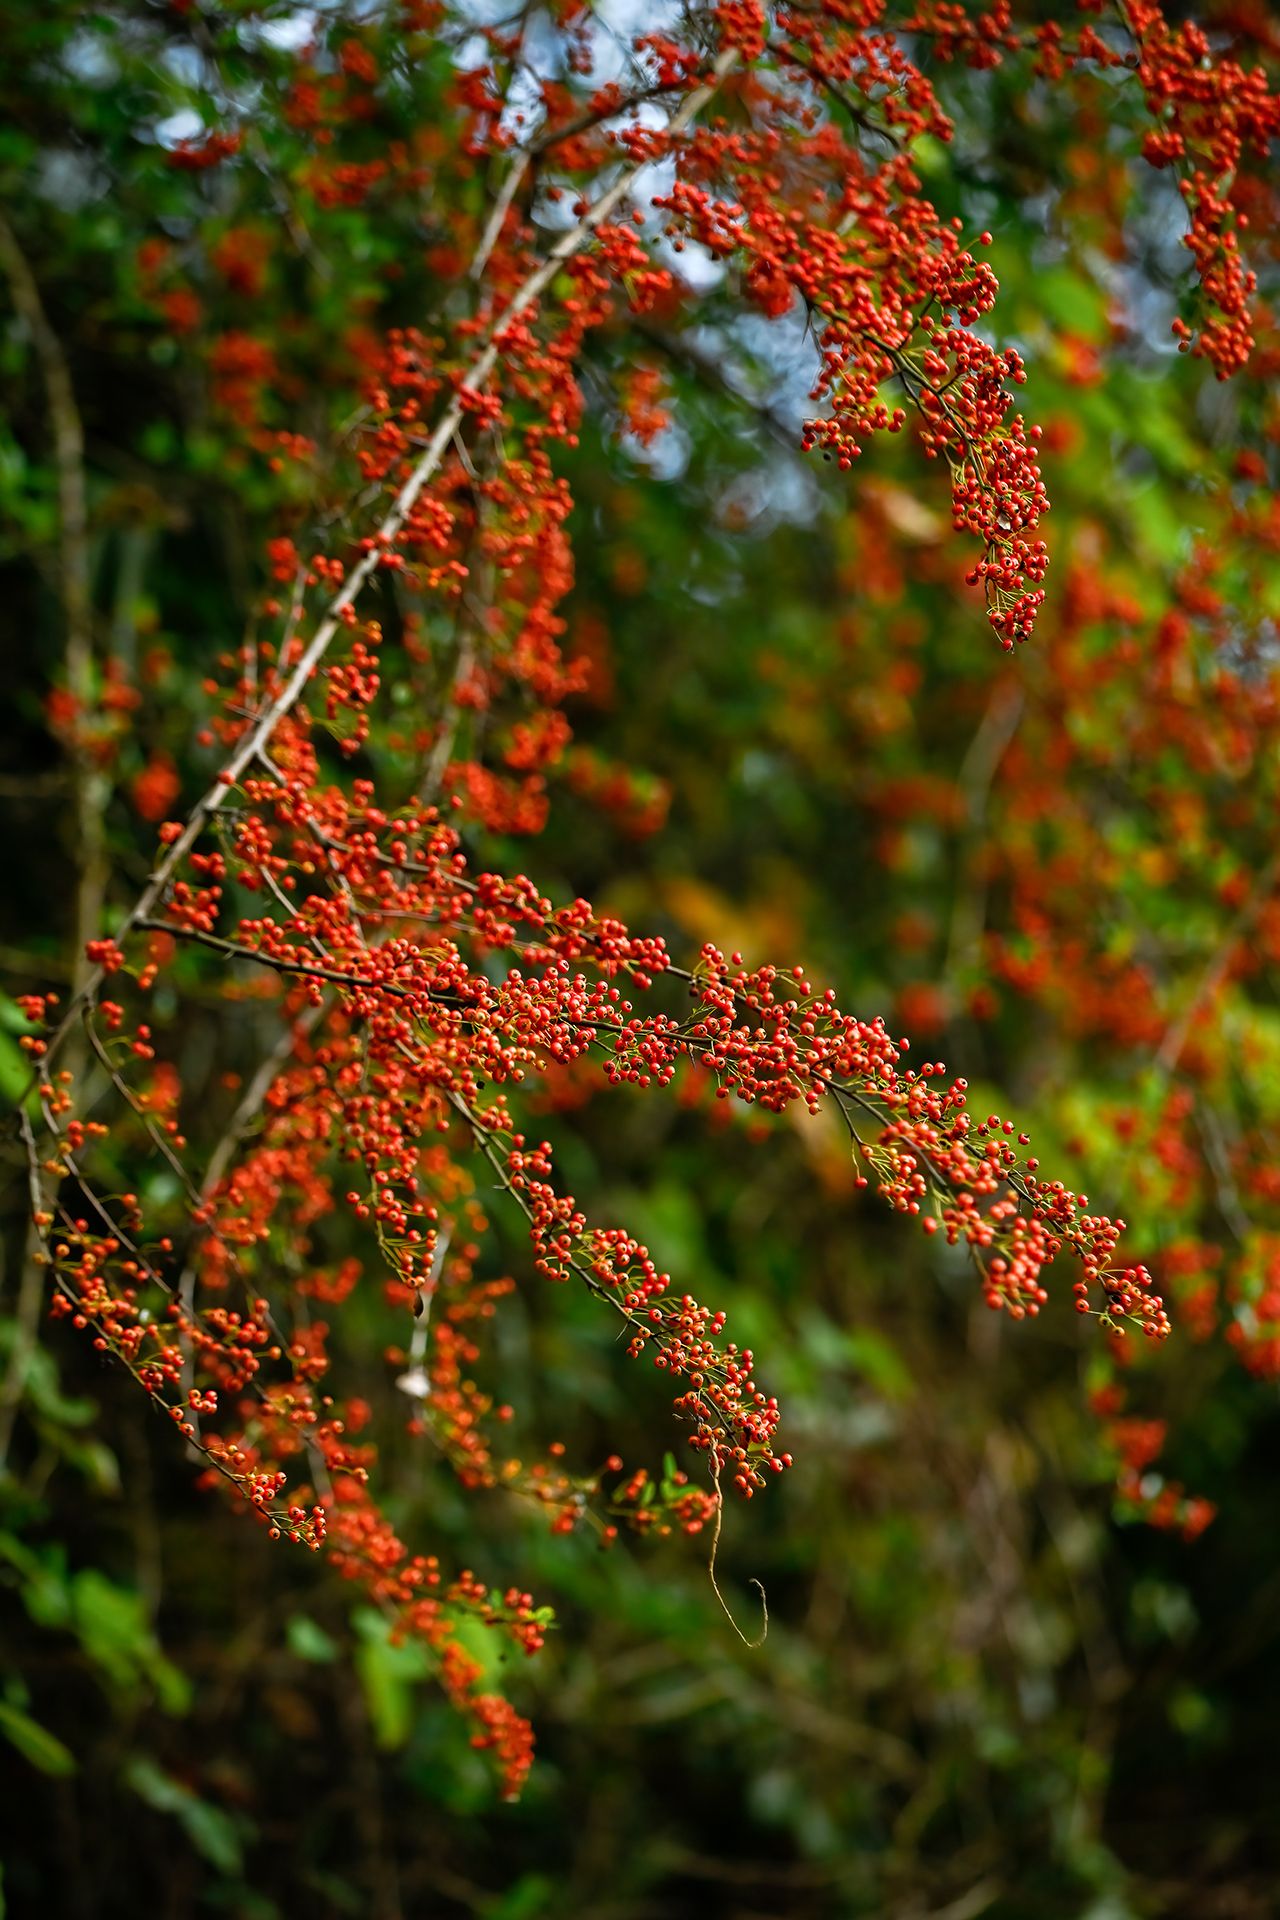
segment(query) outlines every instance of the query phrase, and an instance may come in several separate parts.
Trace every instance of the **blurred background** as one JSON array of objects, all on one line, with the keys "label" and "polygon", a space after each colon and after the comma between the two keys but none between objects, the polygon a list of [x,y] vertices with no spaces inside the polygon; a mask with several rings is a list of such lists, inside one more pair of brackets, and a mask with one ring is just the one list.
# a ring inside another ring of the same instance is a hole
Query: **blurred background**
[{"label": "blurred background", "polygon": [[[801,315],[752,321],[710,271],[682,311],[596,335],[581,372],[589,413],[571,468],[577,565],[566,647],[590,664],[544,834],[531,844],[463,834],[475,859],[608,909],[689,957],[704,940],[806,969],[970,1079],[973,1103],[1027,1125],[1046,1168],[1121,1214],[1174,1304],[1174,1338],[1120,1370],[1060,1279],[1045,1316],[1017,1327],[983,1309],[969,1270],[861,1193],[834,1122],[749,1124],[700,1099],[642,1099],[568,1074],[534,1098],[567,1180],[719,1305],[785,1405],[794,1472],[725,1520],[718,1579],[748,1637],[768,1590],[768,1643],[745,1648],[711,1593],[705,1538],[558,1536],[514,1500],[467,1496],[396,1411],[395,1323],[374,1289],[344,1310],[343,1369],[377,1411],[393,1514],[405,1537],[555,1605],[547,1650],[503,1679],[537,1728],[540,1755],[522,1801],[508,1806],[427,1671],[317,1558],[284,1554],[205,1491],[140,1395],[44,1313],[26,1256],[24,1165],[6,1140],[0,1343],[0,1882],[9,1915],[477,1916],[477,1920],[797,1920],[866,1915],[892,1920],[1260,1920],[1279,1911],[1280,1255],[1276,682],[1275,353],[1264,331],[1251,374],[1225,387],[1174,349],[1169,322],[1188,305],[1177,186],[1140,160],[1143,108],[1113,76],[1048,84],[1017,62],[938,75],[958,136],[914,156],[936,204],[993,235],[998,339],[1024,354],[1052,505],[1050,599],[1033,647],[1001,657],[962,578],[945,483],[902,435],[844,477],[797,451],[813,352]],[[297,63],[333,82],[353,36],[380,64],[375,113],[338,122],[339,151],[356,163],[374,140],[415,140],[477,206],[486,186],[450,148],[451,87],[468,40],[380,10],[0,3],[0,557],[8,671],[1,721],[0,1086],[15,1100],[26,1079],[15,994],[68,984],[79,916],[127,897],[147,871],[156,825],[202,790],[204,683],[251,616],[281,488],[247,447],[247,422],[326,438],[351,402],[350,336],[433,310],[451,271],[431,203],[326,198],[310,175]],[[677,1440],[661,1385],[629,1365],[586,1298],[532,1281],[520,1228],[494,1204],[490,1271],[517,1276],[482,1363],[531,1436],[589,1472],[609,1453],[656,1464]],[[70,658],[58,553],[58,455],[44,324],[75,396],[87,493],[88,657]],[[162,1045],[182,1073],[193,1140],[238,1016],[214,1000],[172,1006]],[[261,133],[216,169],[174,162],[235,100]],[[646,445],[619,429],[620,397],[643,377],[667,416]],[[1257,58],[1275,29],[1238,7],[1211,22]],[[95,717],[92,748],[67,746],[77,678]],[[1218,1510],[1193,1540],[1185,1500]],[[1116,1500],[1118,1452],[1141,1490]]]}]

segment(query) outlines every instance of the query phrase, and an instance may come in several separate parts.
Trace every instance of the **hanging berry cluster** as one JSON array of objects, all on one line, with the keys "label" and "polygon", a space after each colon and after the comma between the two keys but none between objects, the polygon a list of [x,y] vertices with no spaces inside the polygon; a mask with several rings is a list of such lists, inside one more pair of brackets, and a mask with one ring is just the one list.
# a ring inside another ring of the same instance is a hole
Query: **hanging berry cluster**
[{"label": "hanging berry cluster", "polygon": [[[728,0],[692,12],[687,38],[642,32],[628,50],[629,83],[592,81],[602,51],[587,11],[555,9],[556,61],[537,65],[528,25],[491,29],[423,4],[299,52],[280,112],[291,137],[318,135],[286,183],[313,210],[430,201],[435,310],[344,334],[345,379],[359,409],[329,448],[299,434],[277,397],[296,375],[248,325],[227,329],[207,358],[211,399],[288,500],[264,544],[264,591],[249,638],[222,658],[203,741],[218,770],[189,813],[163,822],[151,880],[86,952],[92,973],[68,1004],[29,997],[43,1126],[26,1125],[34,1213],[53,1283],[51,1306],[128,1369],[201,1459],[279,1537],[322,1551],[437,1656],[443,1685],[517,1792],[531,1756],[527,1724],[484,1685],[457,1627],[477,1618],[532,1653],[547,1619],[523,1591],[495,1592],[402,1542],[380,1505],[368,1405],[340,1389],[342,1303],[380,1275],[397,1375],[415,1432],[431,1439],[468,1489],[499,1488],[543,1506],[553,1525],[700,1529],[719,1511],[721,1476],[748,1498],[789,1465],[778,1406],[719,1308],[703,1304],[623,1226],[597,1224],[557,1182],[551,1144],[528,1133],[527,1092],[562,1068],[649,1093],[701,1074],[724,1101],[837,1113],[865,1186],[971,1257],[987,1305],[1019,1319],[1040,1313],[1058,1254],[1078,1262],[1076,1310],[1159,1340],[1169,1324],[1150,1274],[1117,1253],[1122,1226],[1041,1170],[1011,1121],[969,1114],[966,1085],[810,983],[802,968],[750,967],[708,945],[690,968],[581,899],[556,905],[526,874],[497,875],[467,856],[468,834],[537,834],[571,738],[562,704],[585,680],[561,646],[573,561],[566,462],[585,415],[582,370],[593,336],[618,336],[637,314],[694,325],[701,283],[770,319],[804,314],[816,349],[805,444],[849,468],[875,434],[907,431],[950,472],[953,519],[1002,647],[1028,639],[1045,595],[1038,432],[1013,409],[1023,363],[998,344],[997,276],[925,195],[912,149],[952,132],[919,50],[985,68],[1022,49],[1004,7],[973,21],[958,7],[782,6]],[[501,1441],[513,1410],[475,1380],[482,1332],[515,1282],[483,1273],[484,1184],[526,1224],[534,1273],[584,1288],[626,1332],[626,1353],[667,1377],[706,1492],[673,1468],[660,1486],[611,1457],[597,1472],[513,1458]],[[1213,173],[1191,176],[1192,246],[1212,314],[1196,345],[1225,372],[1240,363],[1250,284],[1238,267],[1223,178],[1271,123],[1275,104],[1146,8],[1128,10],[1142,87],[1163,116],[1150,157],[1163,164],[1208,143]],[[155,998],[199,979],[277,1020],[278,1044],[254,1065],[203,1163],[187,1147],[181,1086],[158,1038]],[[472,51],[453,77],[448,126],[395,132],[387,39],[449,30]],[[182,1198],[153,1212],[103,1178],[107,1134],[60,1055],[79,1031],[120,1106],[112,1147],[163,1155]],[[223,232],[211,258],[231,298],[259,299],[272,266],[261,233],[248,224]],[[230,124],[171,152],[172,168],[199,183],[274,129]],[[200,305],[160,240],[139,272],[173,332],[196,326]],[[1124,61],[1087,25],[1072,44],[1043,26],[1031,36],[1041,65]],[[647,442],[663,430],[653,379],[630,379],[618,401],[621,427]],[[363,1231],[364,1254],[327,1259],[330,1224],[344,1209]]]}]

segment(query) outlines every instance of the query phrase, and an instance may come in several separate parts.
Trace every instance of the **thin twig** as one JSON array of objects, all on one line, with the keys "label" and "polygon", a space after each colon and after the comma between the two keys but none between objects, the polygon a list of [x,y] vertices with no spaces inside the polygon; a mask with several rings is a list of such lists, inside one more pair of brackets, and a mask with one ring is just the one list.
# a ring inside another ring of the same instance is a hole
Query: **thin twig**
[{"label": "thin twig", "polygon": [[[82,740],[80,729],[93,700],[93,643],[87,495],[83,427],[68,363],[60,341],[46,314],[36,278],[8,221],[0,213],[0,265],[10,285],[15,309],[27,327],[41,372],[52,430],[58,506],[58,584],[64,624],[67,689],[74,704],[68,743],[76,876],[72,938],[72,985],[82,992],[89,973],[84,949],[98,929],[106,885],[104,818],[108,784]],[[0,1394],[0,1465],[5,1463],[35,1341],[44,1284],[35,1257],[40,1238],[33,1225],[24,1244],[11,1352]],[[77,1077],[83,1067],[79,1041],[71,1049],[70,1069]],[[29,1131],[24,1092],[21,1124]]]},{"label": "thin twig", "polygon": [[902,151],[903,138],[891,128],[876,121],[871,114],[857,104],[831,76],[826,74],[806,56],[799,52],[794,44],[783,44],[779,50],[780,60],[800,68],[816,86],[827,92],[863,132],[883,139],[896,151]]},{"label": "thin twig", "polygon": [[717,1556],[721,1532],[724,1502],[720,1479],[721,1469],[712,1455],[711,1474],[715,1490],[715,1521],[708,1566],[710,1583],[720,1606],[733,1629],[745,1646],[754,1651],[763,1645],[767,1637],[769,1625],[767,1598],[764,1586],[758,1579],[751,1579],[750,1584],[758,1590],[761,1598],[763,1621],[761,1632],[756,1639],[748,1639],[736,1622],[718,1584],[716,1573]]},{"label": "thin twig", "polygon": [[527,152],[522,152],[514,159],[496,199],[469,270],[469,278],[477,283],[481,280],[491,252],[499,237],[508,212],[528,168],[530,157]]}]

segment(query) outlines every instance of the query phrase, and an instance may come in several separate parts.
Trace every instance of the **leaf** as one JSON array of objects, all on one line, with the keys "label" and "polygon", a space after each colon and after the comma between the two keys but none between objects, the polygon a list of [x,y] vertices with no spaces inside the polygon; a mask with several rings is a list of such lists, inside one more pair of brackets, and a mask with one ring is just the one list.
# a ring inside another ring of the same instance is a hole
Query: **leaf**
[{"label": "leaf", "polygon": [[68,1777],[77,1770],[77,1762],[70,1750],[54,1735],[27,1714],[8,1702],[0,1702],[0,1729],[24,1757],[40,1771],[53,1777]]},{"label": "leaf", "polygon": [[95,1569],[87,1569],[75,1575],[72,1584],[76,1631],[86,1652],[114,1684],[126,1689],[134,1687],[155,1643],[144,1618],[142,1597],[116,1585]]},{"label": "leaf", "polygon": [[1033,296],[1040,308],[1063,329],[1095,343],[1103,341],[1107,335],[1106,300],[1101,289],[1083,276],[1063,266],[1037,272],[1034,279]]},{"label": "leaf", "polygon": [[538,1916],[554,1912],[558,1905],[555,1883],[542,1872],[530,1872],[523,1875],[493,1901],[486,1902],[483,1908],[484,1920],[537,1920]]},{"label": "leaf", "polygon": [[339,1650],[335,1640],[315,1622],[305,1615],[294,1615],[289,1619],[286,1629],[286,1642],[291,1652],[298,1658],[315,1663],[330,1663],[336,1658]]},{"label": "leaf", "polygon": [[69,1464],[76,1468],[92,1486],[95,1492],[106,1495],[118,1495],[121,1489],[120,1471],[115,1455],[105,1443],[95,1440],[82,1440],[44,1421],[38,1421],[36,1425],[42,1439],[48,1440]]},{"label": "leaf", "polygon": [[[454,1630],[454,1636],[458,1643],[480,1668],[479,1688],[485,1691],[497,1690],[502,1685],[501,1672],[506,1642],[499,1629],[475,1618],[464,1617],[459,1619]],[[498,1607],[502,1604],[501,1595],[495,1594],[490,1597]]]},{"label": "leaf", "polygon": [[406,1745],[412,1728],[414,1685],[430,1672],[426,1651],[417,1643],[393,1644],[390,1638],[391,1629],[386,1619],[372,1608],[361,1608],[352,1616],[359,1640],[354,1659],[378,1745],[387,1751]]},{"label": "leaf", "polygon": [[890,1399],[899,1400],[908,1397],[915,1388],[915,1379],[897,1351],[887,1339],[870,1328],[850,1330],[847,1337],[846,1350],[850,1360],[880,1392]]},{"label": "leaf", "polygon": [[163,1711],[174,1714],[185,1713],[191,1702],[191,1686],[186,1676],[164,1655],[145,1616],[141,1595],[116,1585],[95,1569],[86,1569],[74,1576],[72,1587],[75,1629],[86,1652],[111,1684],[126,1694],[149,1682]]},{"label": "leaf", "polygon": [[82,1427],[94,1420],[98,1411],[97,1403],[84,1396],[72,1398],[63,1394],[59,1386],[56,1363],[52,1355],[42,1348],[36,1346],[29,1357],[26,1379],[27,1389],[36,1408],[50,1420],[64,1427]]},{"label": "leaf", "polygon": [[28,1034],[34,1031],[15,1004],[5,996],[0,996],[0,1094],[7,1106],[17,1105],[32,1079],[32,1064],[27,1055],[12,1037],[13,1033]]},{"label": "leaf", "polygon": [[22,1577],[22,1601],[30,1618],[38,1625],[49,1627],[68,1626],[71,1620],[72,1606],[70,1587],[66,1576],[65,1557],[59,1548],[48,1549],[41,1555],[11,1534],[0,1532],[0,1559],[8,1561]]},{"label": "leaf", "polygon": [[154,1810],[173,1815],[183,1828],[196,1851],[223,1874],[232,1875],[241,1871],[243,1857],[240,1836],[235,1822],[226,1812],[200,1797],[191,1789],[165,1772],[146,1756],[135,1756],[126,1767],[125,1778],[129,1786]]}]

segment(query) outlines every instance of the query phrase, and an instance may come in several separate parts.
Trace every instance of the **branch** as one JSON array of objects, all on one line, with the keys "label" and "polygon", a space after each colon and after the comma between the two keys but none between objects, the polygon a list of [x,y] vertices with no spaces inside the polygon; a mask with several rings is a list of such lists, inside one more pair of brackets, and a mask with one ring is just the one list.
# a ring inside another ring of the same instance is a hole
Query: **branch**
[{"label": "branch", "polygon": [[[359,560],[333,598],[289,679],[235,746],[209,788],[193,810],[181,835],[170,847],[114,937],[120,942],[147,920],[179,866],[252,761],[260,756],[281,720],[294,708],[344,622],[343,618],[378,567],[383,552],[399,534],[420,494],[435,474],[466,414],[465,396],[483,388],[503,357],[499,339],[515,317],[530,308],[550,285],[563,264],[577,254],[628,193],[651,163],[647,158],[625,169],[554,246],[492,323],[489,340],[473,360],[421,454]],[[668,136],[681,132],[714,95],[739,58],[738,48],[728,48],[717,57],[710,78],[688,96],[667,125]],[[96,966],[74,995],[41,1063],[44,1069],[68,1036],[83,1002],[96,993],[104,974]]]},{"label": "branch", "polygon": [[529,164],[529,154],[521,152],[514,160],[496,199],[469,270],[469,277],[476,283],[480,282],[490,254],[499,237],[508,212]]},{"label": "branch", "polygon": [[[16,310],[28,329],[44,383],[52,432],[57,484],[59,539],[59,592],[65,626],[67,688],[75,704],[74,729],[93,704],[92,606],[83,429],[67,360],[60,341],[46,315],[35,276],[9,223],[0,213],[0,266],[9,282]],[[83,949],[98,927],[106,883],[103,822],[107,783],[74,731],[69,746],[77,871],[74,929],[74,980],[81,987],[88,972]]]},{"label": "branch", "polygon": [[783,45],[779,50],[779,58],[796,66],[806,73],[815,85],[828,93],[862,131],[883,139],[898,153],[903,147],[903,139],[890,128],[878,122],[864,109],[851,99],[832,77],[824,73],[817,65],[791,45]]},{"label": "branch", "polygon": [[[79,736],[80,722],[92,705],[93,655],[91,589],[83,427],[66,356],[45,311],[36,278],[8,221],[0,214],[0,267],[9,283],[16,311],[27,327],[43,381],[52,431],[58,506],[58,581],[65,632],[66,680],[75,708],[68,748],[76,875],[73,930],[72,983],[82,990],[88,973],[83,950],[99,924],[106,885],[104,816],[108,785]],[[40,1237],[32,1224],[23,1251],[12,1348],[0,1395],[0,1469],[5,1463],[33,1349],[43,1291],[42,1277],[35,1259]],[[77,1072],[81,1063],[78,1041],[71,1066]],[[23,1091],[22,1121],[28,1128]]]}]

